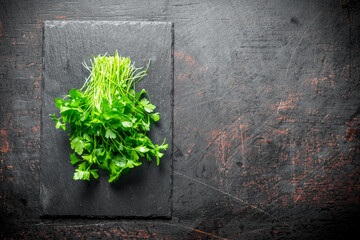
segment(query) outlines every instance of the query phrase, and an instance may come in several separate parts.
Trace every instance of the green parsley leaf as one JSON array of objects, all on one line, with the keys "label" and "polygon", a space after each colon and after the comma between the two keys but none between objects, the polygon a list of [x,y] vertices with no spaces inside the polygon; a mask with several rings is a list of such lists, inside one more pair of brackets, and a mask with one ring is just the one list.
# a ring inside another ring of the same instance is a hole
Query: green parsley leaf
[{"label": "green parsley leaf", "polygon": [[78,158],[75,154],[76,153],[72,153],[71,155],[70,153],[71,164],[74,165],[78,162],[82,160]]},{"label": "green parsley leaf", "polygon": [[116,134],[109,128],[106,130],[105,137],[108,138],[112,138],[112,139],[116,138]]},{"label": "green parsley leaf", "polygon": [[77,137],[71,141],[71,148],[77,153],[80,155],[83,153],[83,150],[85,146],[85,144],[82,140]]},{"label": "green parsley leaf", "polygon": [[73,177],[74,180],[86,180],[90,181],[90,172],[88,171],[82,171],[78,169],[76,169]]}]

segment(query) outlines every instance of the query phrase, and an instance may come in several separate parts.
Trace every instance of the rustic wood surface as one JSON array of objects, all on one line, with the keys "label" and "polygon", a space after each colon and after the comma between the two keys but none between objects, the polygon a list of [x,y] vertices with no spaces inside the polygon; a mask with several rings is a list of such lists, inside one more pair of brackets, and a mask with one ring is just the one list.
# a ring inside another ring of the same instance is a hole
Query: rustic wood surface
[{"label": "rustic wood surface", "polygon": [[[1,238],[77,238],[212,239],[338,239],[350,232],[359,233],[360,195],[360,138],[360,50],[360,4],[354,0],[287,0],[193,1],[187,0],[137,1],[133,0],[117,1],[33,1],[1,0],[0,5],[0,193]],[[56,219],[40,218],[39,180],[40,152],[40,116],[41,102],[43,21],[60,20],[104,20],[169,21],[174,23],[174,150],[173,215],[171,220],[92,219]]]}]

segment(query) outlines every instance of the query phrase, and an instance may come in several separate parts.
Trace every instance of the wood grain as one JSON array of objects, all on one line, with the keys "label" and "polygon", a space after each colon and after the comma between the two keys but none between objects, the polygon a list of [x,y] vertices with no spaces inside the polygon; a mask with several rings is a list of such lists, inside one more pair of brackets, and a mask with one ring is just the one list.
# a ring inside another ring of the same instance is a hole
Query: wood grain
[{"label": "wood grain", "polygon": [[[4,237],[54,238],[69,237],[90,238],[207,239],[225,238],[230,239],[337,239],[349,233],[358,233],[360,207],[359,162],[360,131],[359,46],[359,2],[350,0],[313,0],[295,1],[275,0],[203,1],[173,0],[145,1],[100,1],[13,1],[1,2],[0,17],[1,137],[1,216]],[[174,172],[173,215],[171,220],[142,221],[126,220],[122,221],[70,219],[52,220],[39,218],[39,173],[40,115],[42,24],[45,20],[95,20],[170,21],[174,23]]]}]

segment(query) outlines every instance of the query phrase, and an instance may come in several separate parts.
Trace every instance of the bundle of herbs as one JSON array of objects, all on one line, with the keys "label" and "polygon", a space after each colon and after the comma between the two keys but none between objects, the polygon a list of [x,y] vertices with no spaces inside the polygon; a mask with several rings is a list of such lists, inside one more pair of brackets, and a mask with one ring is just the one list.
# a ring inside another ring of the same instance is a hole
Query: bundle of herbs
[{"label": "bundle of herbs", "polygon": [[56,124],[56,128],[62,128],[65,132],[68,128],[72,148],[74,152],[70,156],[71,163],[77,166],[73,179],[78,180],[90,180],[91,176],[98,178],[98,169],[108,170],[110,176],[109,182],[117,181],[121,175],[128,173],[130,169],[142,164],[141,158],[146,158],[149,162],[155,157],[158,165],[163,154],[160,150],[166,150],[168,146],[165,141],[160,145],[154,144],[147,134],[150,130],[151,124],[159,120],[159,113],[154,112],[155,107],[151,102],[149,94],[144,88],[139,92],[135,91],[135,85],[146,75],[150,62],[145,70],[141,68],[136,68],[129,58],[119,56],[116,51],[114,56],[100,55],[91,59],[91,67],[84,62],[84,67],[89,70],[90,74],[81,89],[71,89],[68,95],[55,99],[56,107],[59,108],[61,117],[57,118],[54,114],[50,115]]}]

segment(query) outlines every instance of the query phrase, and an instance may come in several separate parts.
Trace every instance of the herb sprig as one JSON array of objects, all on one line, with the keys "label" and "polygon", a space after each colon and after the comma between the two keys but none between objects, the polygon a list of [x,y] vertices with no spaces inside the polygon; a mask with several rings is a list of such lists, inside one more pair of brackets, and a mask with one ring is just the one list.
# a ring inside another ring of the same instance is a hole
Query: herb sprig
[{"label": "herb sprig", "polygon": [[57,118],[54,114],[50,115],[56,124],[56,128],[61,128],[65,131],[70,130],[71,147],[75,152],[70,155],[71,164],[77,165],[73,178],[77,180],[90,180],[91,176],[98,178],[98,169],[108,170],[110,177],[109,182],[117,181],[121,175],[128,173],[130,169],[143,164],[139,159],[143,157],[150,161],[155,157],[159,166],[160,159],[164,154],[160,150],[166,150],[168,146],[164,141],[161,145],[153,144],[151,139],[146,135],[152,124],[160,119],[159,113],[154,111],[156,106],[152,104],[148,93],[144,88],[139,92],[135,92],[135,84],[145,76],[150,64],[150,60],[146,69],[136,68],[129,58],[119,56],[117,50],[113,56],[100,55],[91,59],[91,67],[84,62],[84,67],[91,72],[81,89],[71,89],[67,95],[55,99],[56,107],[59,108],[61,117]]}]

